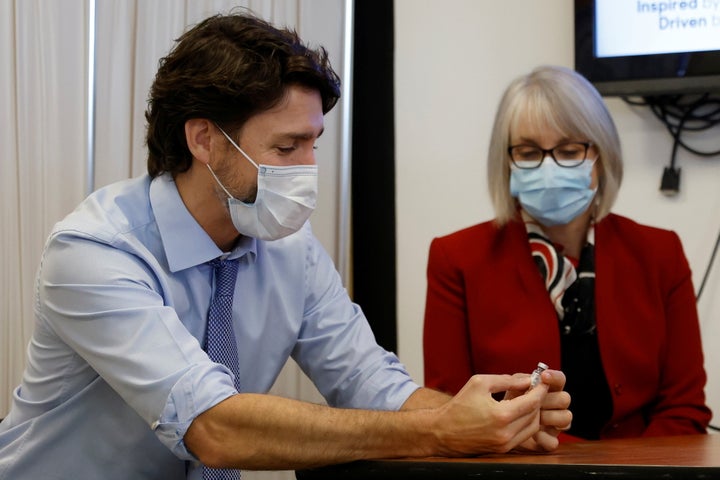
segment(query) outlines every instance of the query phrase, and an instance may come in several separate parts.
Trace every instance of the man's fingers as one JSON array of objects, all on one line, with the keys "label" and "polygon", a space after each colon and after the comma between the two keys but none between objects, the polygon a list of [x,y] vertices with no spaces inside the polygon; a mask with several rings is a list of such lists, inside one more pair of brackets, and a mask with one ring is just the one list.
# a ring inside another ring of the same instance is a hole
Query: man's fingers
[{"label": "man's fingers", "polygon": [[471,381],[479,383],[491,394],[512,390],[525,390],[529,387],[530,381],[528,375],[516,375],[474,375],[471,379]]},{"label": "man's fingers", "polygon": [[543,402],[542,409],[554,409],[559,410],[568,409],[570,405],[571,401],[570,394],[565,391],[549,392]]},{"label": "man's fingers", "polygon": [[544,371],[541,375],[542,382],[548,385],[549,392],[555,392],[562,391],[565,385],[566,379],[565,375],[562,371],[549,369]]},{"label": "man's fingers", "polygon": [[541,425],[555,428],[560,431],[563,431],[569,429],[572,421],[572,413],[568,410],[541,410],[540,417],[540,421]]},{"label": "man's fingers", "polygon": [[534,436],[533,438],[539,448],[539,450],[548,452],[556,449],[559,445],[559,441],[555,432],[551,433],[545,428],[541,428]]}]

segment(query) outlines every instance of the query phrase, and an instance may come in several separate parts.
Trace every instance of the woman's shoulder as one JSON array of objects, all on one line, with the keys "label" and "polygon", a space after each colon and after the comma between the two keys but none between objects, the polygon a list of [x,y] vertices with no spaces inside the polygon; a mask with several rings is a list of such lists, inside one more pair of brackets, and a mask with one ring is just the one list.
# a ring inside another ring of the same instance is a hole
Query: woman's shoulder
[{"label": "woman's shoulder", "polygon": [[493,219],[459,229],[450,233],[437,236],[436,240],[444,243],[447,242],[452,243],[469,241],[476,241],[480,239],[491,237],[500,233],[505,227],[500,225]]},{"label": "woman's shoulder", "polygon": [[480,253],[495,249],[501,246],[507,247],[515,243],[513,239],[525,242],[526,236],[524,225],[519,222],[513,221],[500,225],[494,219],[480,223],[443,235],[438,236],[433,239],[431,248],[467,253],[472,252]]},{"label": "woman's shoulder", "polygon": [[[675,231],[660,227],[644,224],[624,216],[615,214],[608,214],[596,227],[596,237],[598,248],[612,252],[626,251],[630,254],[639,258],[655,259],[673,257],[684,257],[684,250],[681,239]],[[601,247],[604,243],[605,247]]]},{"label": "woman's shoulder", "polygon": [[629,240],[637,239],[643,241],[649,241],[651,240],[660,241],[664,240],[674,242],[678,237],[677,233],[672,230],[647,224],[641,223],[628,217],[611,213],[601,221],[596,228],[620,234],[624,236]]}]

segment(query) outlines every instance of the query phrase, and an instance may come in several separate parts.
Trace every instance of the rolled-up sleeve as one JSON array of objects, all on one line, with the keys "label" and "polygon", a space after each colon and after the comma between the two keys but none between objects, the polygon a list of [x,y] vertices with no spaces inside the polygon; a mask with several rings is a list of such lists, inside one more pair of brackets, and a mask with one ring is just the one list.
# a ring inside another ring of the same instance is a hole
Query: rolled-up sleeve
[{"label": "rolled-up sleeve", "polygon": [[[48,355],[60,364],[63,385],[46,381],[47,396],[62,395],[62,391],[75,391],[94,380],[98,375],[152,428],[159,440],[180,458],[193,459],[181,440],[195,416],[237,392],[230,371],[209,359],[197,340],[180,320],[174,307],[168,278],[155,273],[160,267],[140,257],[91,238],[79,238],[66,235],[58,235],[51,239],[41,264],[43,274],[39,275],[37,317],[60,341],[50,347],[55,352]],[[60,394],[51,393],[51,389],[60,387]]]},{"label": "rolled-up sleeve", "polygon": [[160,441],[170,449],[177,457],[187,460],[195,460],[194,456],[186,448],[183,440],[185,433],[196,416],[237,392],[226,368],[217,364],[204,364],[191,369],[172,388],[167,402],[160,418],[151,425]]}]

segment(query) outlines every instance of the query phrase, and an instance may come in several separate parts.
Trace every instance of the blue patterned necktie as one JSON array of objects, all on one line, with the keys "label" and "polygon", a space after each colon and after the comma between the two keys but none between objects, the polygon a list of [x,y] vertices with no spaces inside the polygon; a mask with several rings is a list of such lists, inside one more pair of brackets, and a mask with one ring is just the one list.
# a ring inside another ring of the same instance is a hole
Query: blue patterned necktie
[{"label": "blue patterned necktie", "polygon": [[[207,263],[213,268],[214,275],[215,291],[208,313],[206,340],[206,352],[212,361],[226,365],[233,373],[235,377],[235,388],[240,389],[237,345],[233,329],[232,314],[233,293],[237,276],[238,263],[237,259],[231,260],[215,259]],[[231,469],[218,469],[203,467],[203,480],[236,480],[240,478],[240,471]]]}]

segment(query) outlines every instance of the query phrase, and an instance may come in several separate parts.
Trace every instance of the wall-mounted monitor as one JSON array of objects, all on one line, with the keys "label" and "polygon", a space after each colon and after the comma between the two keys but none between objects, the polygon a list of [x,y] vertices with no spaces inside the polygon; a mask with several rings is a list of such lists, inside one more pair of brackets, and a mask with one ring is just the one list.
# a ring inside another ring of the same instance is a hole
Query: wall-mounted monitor
[{"label": "wall-mounted monitor", "polygon": [[720,91],[720,0],[677,0],[671,1],[617,0],[575,0],[575,69],[589,79],[604,96],[646,96],[716,92]]}]

